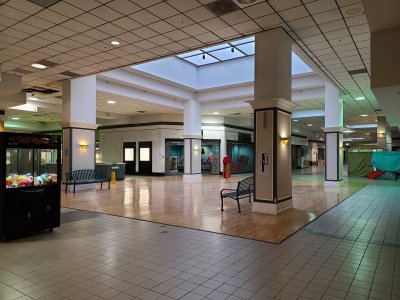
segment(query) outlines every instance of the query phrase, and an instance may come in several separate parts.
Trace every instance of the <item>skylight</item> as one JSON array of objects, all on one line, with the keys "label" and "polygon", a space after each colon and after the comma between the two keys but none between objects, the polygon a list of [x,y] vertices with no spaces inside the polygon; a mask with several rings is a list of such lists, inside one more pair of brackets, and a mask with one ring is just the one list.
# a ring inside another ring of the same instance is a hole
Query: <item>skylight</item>
[{"label": "skylight", "polygon": [[242,39],[231,42],[213,46],[178,55],[178,57],[191,63],[197,66],[200,66],[218,62],[226,61],[232,59],[248,56],[254,55],[255,41],[255,37],[250,37]]},{"label": "skylight", "polygon": [[[201,49],[178,55],[178,57],[197,66],[201,66],[214,63],[221,62],[242,57],[251,56],[255,55],[255,37],[249,37],[238,40]],[[292,52],[292,75],[297,74],[312,72],[312,69],[301,60],[296,54]]]}]

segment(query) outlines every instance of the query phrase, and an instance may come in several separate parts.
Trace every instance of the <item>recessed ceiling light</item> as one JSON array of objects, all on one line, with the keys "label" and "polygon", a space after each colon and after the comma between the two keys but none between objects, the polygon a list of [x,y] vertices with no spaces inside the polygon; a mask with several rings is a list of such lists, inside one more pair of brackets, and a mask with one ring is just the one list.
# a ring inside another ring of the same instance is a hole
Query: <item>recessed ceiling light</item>
[{"label": "recessed ceiling light", "polygon": [[12,120],[19,120],[21,118],[17,117],[12,117]]},{"label": "recessed ceiling light", "polygon": [[313,126],[313,124],[307,124],[308,128],[309,127]]},{"label": "recessed ceiling light", "polygon": [[115,40],[114,40],[110,42],[111,44],[116,46],[120,45],[120,42]]},{"label": "recessed ceiling light", "polygon": [[297,119],[293,119],[293,122],[298,122],[298,120]]},{"label": "recessed ceiling light", "polygon": [[354,7],[352,7],[346,10],[345,13],[350,16],[354,16],[361,13],[362,12],[362,8],[358,6]]},{"label": "recessed ceiling light", "polygon": [[33,67],[39,69],[45,69],[48,67],[44,65],[39,63],[34,63],[30,65]]},{"label": "recessed ceiling light", "polygon": [[116,102],[117,101],[109,100],[106,102],[109,104],[115,104]]},{"label": "recessed ceiling light", "polygon": [[219,115],[219,112],[216,111],[212,113],[215,115]]},{"label": "recessed ceiling light", "polygon": [[34,97],[29,97],[26,99],[35,101],[40,100],[38,98]]},{"label": "recessed ceiling light", "polygon": [[362,114],[359,116],[363,117],[367,117],[369,115],[367,114]]},{"label": "recessed ceiling light", "polygon": [[359,101],[360,100],[365,100],[365,97],[361,96],[362,97],[357,97],[354,99]]}]

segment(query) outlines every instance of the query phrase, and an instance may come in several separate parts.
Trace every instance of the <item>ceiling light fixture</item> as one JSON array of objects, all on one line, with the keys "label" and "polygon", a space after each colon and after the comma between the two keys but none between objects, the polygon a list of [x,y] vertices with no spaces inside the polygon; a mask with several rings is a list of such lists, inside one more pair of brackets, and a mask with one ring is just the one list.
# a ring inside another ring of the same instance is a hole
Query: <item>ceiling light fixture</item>
[{"label": "ceiling light fixture", "polygon": [[112,45],[116,46],[120,45],[120,42],[115,40],[114,40],[110,42]]},{"label": "ceiling light fixture", "polygon": [[293,119],[293,122],[298,122],[298,120],[297,119]]},{"label": "ceiling light fixture", "polygon": [[212,113],[215,115],[219,115],[219,112],[216,111]]},{"label": "ceiling light fixture", "polygon": [[357,6],[356,7],[352,7],[346,10],[345,13],[350,16],[354,16],[361,13],[362,12],[362,8]]},{"label": "ceiling light fixture", "polygon": [[365,100],[365,97],[361,96],[362,97],[357,97],[354,99],[359,101],[360,100]]},{"label": "ceiling light fixture", "polygon": [[204,53],[202,56],[202,59],[205,59],[206,58]]},{"label": "ceiling light fixture", "polygon": [[309,127],[313,126],[313,124],[307,124],[308,128]]},{"label": "ceiling light fixture", "polygon": [[115,104],[116,102],[117,101],[109,100],[106,102],[109,104]]},{"label": "ceiling light fixture", "polygon": [[28,97],[27,99],[29,100],[38,101],[39,99],[35,97]]},{"label": "ceiling light fixture", "polygon": [[34,63],[30,65],[33,67],[39,69],[45,69],[48,67],[44,65],[39,63]]},{"label": "ceiling light fixture", "polygon": [[362,114],[359,116],[363,117],[367,117],[369,115],[367,114]]},{"label": "ceiling light fixture", "polygon": [[19,120],[21,118],[17,117],[12,117],[12,120]]}]

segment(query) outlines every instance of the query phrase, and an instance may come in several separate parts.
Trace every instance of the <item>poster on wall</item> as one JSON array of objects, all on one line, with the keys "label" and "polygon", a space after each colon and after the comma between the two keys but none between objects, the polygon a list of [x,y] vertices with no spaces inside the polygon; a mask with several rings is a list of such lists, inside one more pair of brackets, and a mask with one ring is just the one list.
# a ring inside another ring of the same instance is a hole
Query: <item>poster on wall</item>
[{"label": "poster on wall", "polygon": [[259,173],[260,175],[269,176],[269,175],[270,157],[269,152],[265,151],[261,151],[260,156],[260,166]]}]

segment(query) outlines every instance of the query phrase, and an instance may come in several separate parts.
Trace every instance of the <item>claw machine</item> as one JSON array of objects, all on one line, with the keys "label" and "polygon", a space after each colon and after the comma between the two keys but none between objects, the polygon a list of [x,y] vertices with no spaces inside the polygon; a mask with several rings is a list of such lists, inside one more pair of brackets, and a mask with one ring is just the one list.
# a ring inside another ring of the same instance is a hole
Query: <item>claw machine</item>
[{"label": "claw machine", "polygon": [[60,140],[58,136],[11,133],[0,133],[0,239],[4,241],[24,236],[46,230],[52,231],[56,227],[60,227],[60,191],[61,187]]}]

